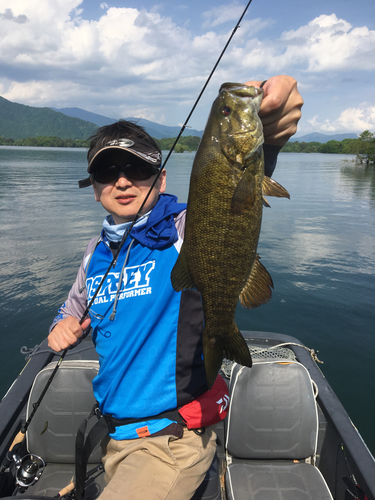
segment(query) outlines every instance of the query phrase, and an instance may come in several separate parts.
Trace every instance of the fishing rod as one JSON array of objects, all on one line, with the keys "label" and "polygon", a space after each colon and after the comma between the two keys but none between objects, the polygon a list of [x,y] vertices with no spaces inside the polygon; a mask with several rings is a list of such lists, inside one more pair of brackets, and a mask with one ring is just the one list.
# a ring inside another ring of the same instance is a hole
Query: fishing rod
[{"label": "fishing rod", "polygon": [[[100,282],[94,294],[86,308],[79,322],[80,326],[87,316],[94,301],[110,271],[112,267],[116,265],[119,254],[128,236],[139,218],[144,207],[163,170],[188,123],[221,60],[247,11],[253,0],[249,0],[238,21],[231,33],[224,47],[190,111],[175,140],[164,162],[158,172],[154,180],[130,226],[125,232],[114,256],[106,272]],[[13,459],[13,450],[16,445],[22,443],[28,428],[47,391],[51,384],[56,373],[67,353],[70,348],[66,348],[61,355],[37,402],[33,404],[33,410],[29,417],[13,441],[0,469],[0,477],[9,466]]]},{"label": "fishing rod", "polygon": [[[138,212],[133,220],[131,225],[125,232],[115,256],[109,268],[113,265],[115,265],[117,258],[124,243],[138,219],[142,215],[141,213],[149,197],[168,161],[188,123],[200,100],[222,58],[236,32],[240,26],[240,24],[253,0],[249,0],[247,4],[223,49],[196,100],[177,136],[163,164],[159,170]],[[109,271],[108,269],[106,274],[100,283],[98,289],[99,290],[103,282]],[[89,310],[89,305],[84,314],[87,315]]]},{"label": "fishing rod", "polygon": [[[9,466],[12,463],[14,454],[17,447],[16,445],[21,445],[24,439],[27,430],[46,393],[50,386],[59,368],[69,349],[68,346],[62,353],[47,382],[36,403],[32,405],[33,409],[30,415],[14,439],[6,455],[0,468],[0,476],[4,474],[5,471]],[[88,313],[103,283],[115,261],[115,257],[117,260],[118,253],[117,253],[107,270],[97,289],[85,310],[79,322],[80,326],[88,314]]]},{"label": "fishing rod", "polygon": [[[170,150],[167,155],[166,159],[156,177],[149,191],[146,196],[144,203],[145,203],[166,164],[186,127],[203,94],[210,81],[226,50],[239,27],[241,22],[245,15],[252,1],[253,0],[249,0],[249,1],[244,10],[226,43],[211,72],[208,77],[204,85],[193,106],[180,130]],[[140,216],[141,209],[140,209],[136,217]]]}]

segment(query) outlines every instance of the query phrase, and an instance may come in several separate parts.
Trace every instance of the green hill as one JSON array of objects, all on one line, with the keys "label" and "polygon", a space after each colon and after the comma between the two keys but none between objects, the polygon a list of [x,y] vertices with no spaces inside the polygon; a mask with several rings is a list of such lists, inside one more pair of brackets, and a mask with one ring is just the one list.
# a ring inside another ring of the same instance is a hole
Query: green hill
[{"label": "green hill", "polygon": [[50,137],[54,136],[63,139],[86,139],[96,131],[97,127],[95,124],[76,118],[69,117],[62,113],[55,111],[50,108],[38,108],[11,102],[1,97],[0,98],[0,136],[15,139],[19,139],[42,136]]}]

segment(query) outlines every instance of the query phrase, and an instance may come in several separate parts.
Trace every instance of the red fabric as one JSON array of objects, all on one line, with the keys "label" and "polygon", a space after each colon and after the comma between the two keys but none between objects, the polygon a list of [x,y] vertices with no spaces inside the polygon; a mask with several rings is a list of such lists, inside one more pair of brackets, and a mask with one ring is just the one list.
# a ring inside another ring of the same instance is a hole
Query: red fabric
[{"label": "red fabric", "polygon": [[180,409],[179,412],[187,424],[188,429],[196,429],[208,426],[217,423],[225,418],[229,409],[229,397],[227,385],[222,377],[218,375],[211,389],[207,391],[192,402],[187,404]]}]

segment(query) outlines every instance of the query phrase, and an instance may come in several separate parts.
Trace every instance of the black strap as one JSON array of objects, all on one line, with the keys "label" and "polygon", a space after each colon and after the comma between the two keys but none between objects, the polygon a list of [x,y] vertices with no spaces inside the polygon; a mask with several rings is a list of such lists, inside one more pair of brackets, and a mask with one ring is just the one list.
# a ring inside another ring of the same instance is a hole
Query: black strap
[{"label": "black strap", "polygon": [[[85,495],[85,487],[87,463],[90,456],[96,445],[110,432],[114,431],[108,421],[100,412],[98,404],[96,403],[88,417],[86,417],[80,426],[77,432],[75,450],[76,448],[75,477],[75,500],[83,500]],[[98,420],[92,428],[85,441],[85,435],[88,421],[95,415],[97,416]]]},{"label": "black strap", "polygon": [[[163,412],[155,416],[136,419],[115,419],[114,417],[103,415],[100,410],[97,402],[88,416],[82,422],[77,432],[75,447],[76,454],[75,471],[75,500],[83,500],[85,496],[85,491],[86,472],[88,460],[96,445],[109,433],[115,432],[115,427],[139,422],[164,418],[168,418],[179,423],[184,423],[182,418],[177,409],[171,411]],[[88,422],[95,414],[98,420],[92,428],[85,439],[86,430]]]},{"label": "black strap", "polygon": [[178,411],[178,409],[167,411],[154,416],[148,417],[137,418],[117,419],[111,416],[106,416],[107,421],[111,423],[115,427],[135,423],[153,420],[159,420],[157,419],[167,418],[178,423],[183,424],[185,423]]}]

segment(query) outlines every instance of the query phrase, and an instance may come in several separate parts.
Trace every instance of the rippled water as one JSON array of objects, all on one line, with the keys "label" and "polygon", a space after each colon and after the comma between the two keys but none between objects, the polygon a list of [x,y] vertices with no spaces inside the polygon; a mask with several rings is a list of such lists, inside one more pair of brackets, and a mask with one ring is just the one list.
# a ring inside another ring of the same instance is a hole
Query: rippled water
[{"label": "rippled water", "polygon": [[[274,176],[291,194],[291,200],[269,198],[272,209],[265,209],[259,249],[262,261],[272,276],[275,285],[274,298],[267,304],[251,312],[238,307],[237,320],[239,328],[279,332],[297,337],[306,345],[319,351],[319,357],[324,363],[321,368],[372,451],[375,452],[375,365],[373,360],[375,349],[374,310],[375,303],[375,168],[356,167],[351,156],[283,153],[280,157]],[[0,394],[4,394],[25,363],[19,349],[24,345],[31,347],[43,340],[59,305],[63,302],[74,279],[87,241],[100,232],[104,211],[94,200],[91,188],[78,189],[77,181],[86,176],[85,151],[72,149],[0,147],[1,214],[0,263],[0,286],[1,300],[0,323],[3,346],[0,352],[1,379]],[[167,169],[167,190],[178,195],[180,201],[186,201],[193,154],[172,154]]]}]

